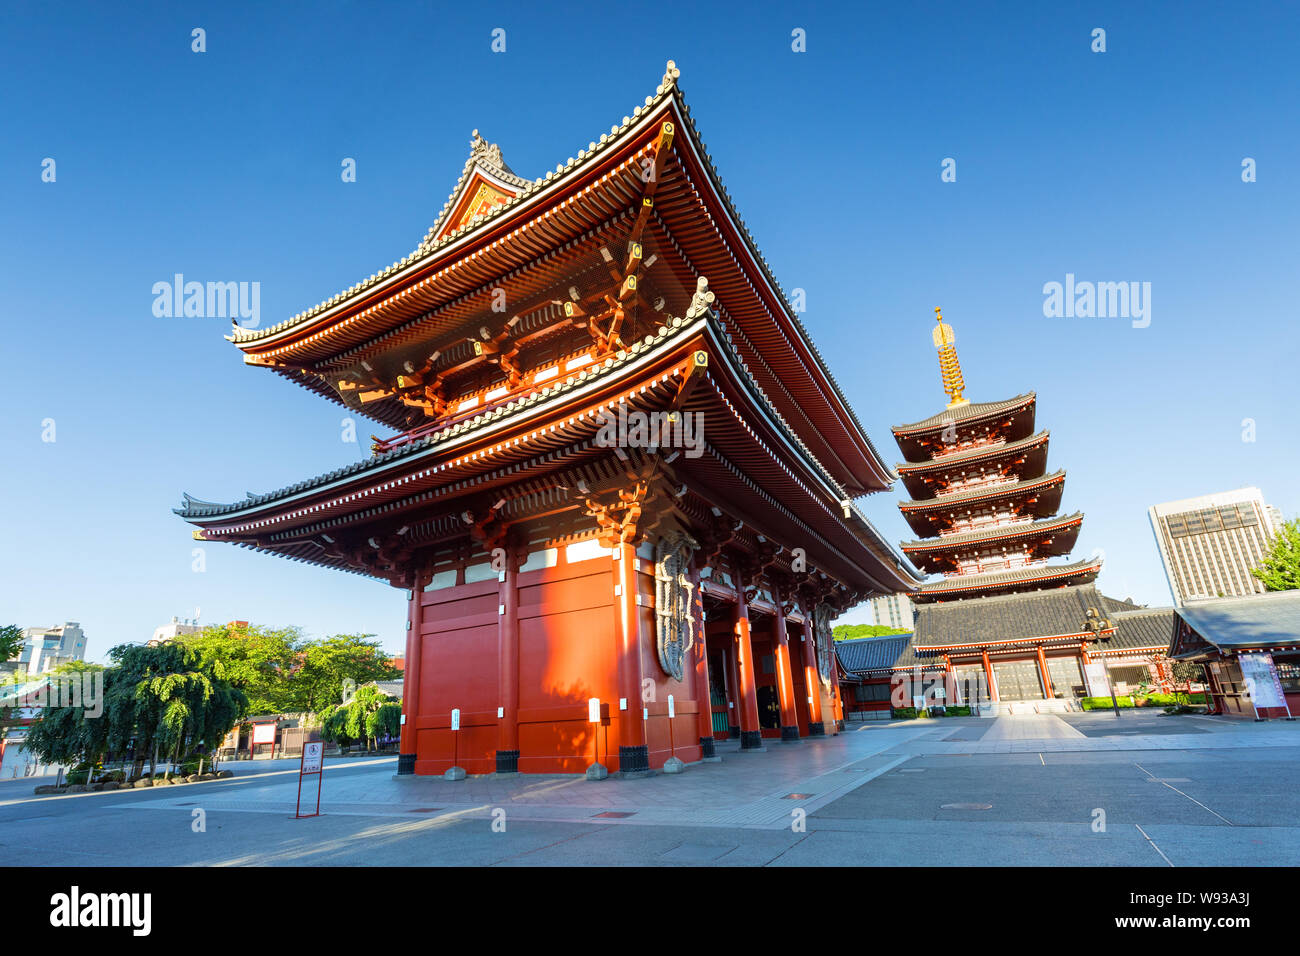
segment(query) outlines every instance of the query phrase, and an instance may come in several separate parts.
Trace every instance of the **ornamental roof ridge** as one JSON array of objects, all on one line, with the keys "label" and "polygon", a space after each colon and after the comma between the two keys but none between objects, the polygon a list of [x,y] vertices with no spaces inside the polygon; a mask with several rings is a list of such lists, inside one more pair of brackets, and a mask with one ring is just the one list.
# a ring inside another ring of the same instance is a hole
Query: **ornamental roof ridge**
[{"label": "ornamental roof ridge", "polygon": [[1029,404],[1036,401],[1036,391],[1032,390],[1005,400],[980,403],[972,403],[955,408],[945,409],[927,418],[914,423],[891,426],[891,431],[896,435],[907,432],[937,429],[950,423],[963,422],[989,415],[1023,404]]},{"label": "ornamental roof ridge", "polygon": [[[521,191],[517,196],[494,206],[482,216],[436,239],[437,230],[451,210],[453,200],[467,181],[476,161],[476,148],[479,156],[500,157],[499,148],[482,142],[476,131],[471,146],[471,155],[447,203],[416,249],[387,268],[284,321],[260,330],[247,330],[237,325],[228,340],[237,344],[255,341],[285,330],[312,318],[403,270],[514,208],[554,181],[587,164],[595,154],[603,152],[621,139],[668,96],[682,96],[676,82],[681,73],[670,59],[665,74],[654,94],[645,98],[644,106],[637,106],[630,117],[624,115],[622,124],[612,125],[609,134],[601,134],[599,142],[593,141],[564,163],[557,164],[556,170],[530,181],[521,177],[504,167],[510,176],[518,180]],[[683,113],[689,114],[683,102]]]},{"label": "ornamental roof ridge", "polygon": [[462,194],[468,186],[476,169],[481,169],[492,177],[523,190],[532,185],[532,181],[517,175],[505,162],[499,145],[487,141],[480,134],[478,129],[474,129],[471,137],[470,152],[459,177],[436,219],[417,249],[425,247],[440,231],[448,218],[454,211]]}]

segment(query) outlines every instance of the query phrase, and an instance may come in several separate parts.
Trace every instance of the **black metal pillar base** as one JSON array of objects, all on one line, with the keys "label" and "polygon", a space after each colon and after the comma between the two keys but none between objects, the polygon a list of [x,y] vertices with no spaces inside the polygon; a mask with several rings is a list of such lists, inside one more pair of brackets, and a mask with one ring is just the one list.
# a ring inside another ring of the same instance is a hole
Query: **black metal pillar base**
[{"label": "black metal pillar base", "polygon": [[416,759],[416,754],[411,754],[399,754],[398,766],[397,771],[398,775],[413,775]]},{"label": "black metal pillar base", "polygon": [[741,731],[739,726],[733,725],[729,725],[729,737],[732,739],[739,739],[741,736]]},{"label": "black metal pillar base", "polygon": [[741,750],[747,750],[762,748],[762,737],[760,731],[743,731],[741,734]]},{"label": "black metal pillar base", "polygon": [[699,740],[701,751],[701,757],[705,758],[716,756],[715,739],[710,735],[709,737],[700,737]]},{"label": "black metal pillar base", "polygon": [[825,727],[823,722],[811,722],[809,725],[809,737],[825,736]]},{"label": "black metal pillar base", "polygon": [[619,746],[619,769],[621,773],[649,773],[649,766],[648,747],[644,745],[629,747]]},{"label": "black metal pillar base", "polygon": [[796,742],[800,740],[800,734],[798,726],[781,726],[781,740],[784,742]]},{"label": "black metal pillar base", "polygon": [[518,762],[520,754],[520,750],[496,750],[496,773],[518,773]]}]

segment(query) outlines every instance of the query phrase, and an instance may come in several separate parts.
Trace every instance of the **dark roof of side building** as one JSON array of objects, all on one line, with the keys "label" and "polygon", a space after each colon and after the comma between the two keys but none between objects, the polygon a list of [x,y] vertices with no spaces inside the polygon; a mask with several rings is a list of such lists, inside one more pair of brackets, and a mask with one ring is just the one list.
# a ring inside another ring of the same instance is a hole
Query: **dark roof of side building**
[{"label": "dark roof of side building", "polygon": [[1118,600],[1104,595],[1091,584],[1033,592],[988,597],[950,603],[916,606],[916,630],[911,634],[835,642],[835,650],[841,665],[848,674],[856,676],[919,664],[932,667],[937,658],[927,647],[1040,638],[1080,634],[1090,607],[1096,607],[1116,624],[1114,635],[1098,649],[1163,649],[1168,646],[1173,627],[1173,608],[1143,608],[1128,600]]}]

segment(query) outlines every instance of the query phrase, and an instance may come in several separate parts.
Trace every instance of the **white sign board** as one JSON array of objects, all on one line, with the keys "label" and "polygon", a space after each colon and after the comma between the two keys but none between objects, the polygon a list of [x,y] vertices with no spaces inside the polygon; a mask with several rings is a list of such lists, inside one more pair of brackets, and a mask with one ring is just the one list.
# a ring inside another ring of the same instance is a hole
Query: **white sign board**
[{"label": "white sign board", "polygon": [[274,744],[276,737],[276,723],[260,723],[254,725],[253,732],[253,742],[255,745],[260,744]]},{"label": "white sign board", "polygon": [[600,711],[600,698],[593,697],[588,700],[588,720],[592,723],[599,723],[601,718]]},{"label": "white sign board", "polygon": [[302,774],[312,774],[321,772],[323,759],[323,742],[308,742],[304,746],[302,769]]},{"label": "white sign board", "polygon": [[675,717],[675,709],[674,696],[669,694],[668,699],[668,716],[670,719]]},{"label": "white sign board", "polygon": [[451,711],[451,730],[456,731],[460,730],[460,711],[458,708]]},{"label": "white sign board", "polygon": [[1104,661],[1093,657],[1085,666],[1085,672],[1090,696],[1097,697],[1108,696],[1109,692]]},{"label": "white sign board", "polygon": [[1239,654],[1238,660],[1249,695],[1255,708],[1286,708],[1286,701],[1271,654],[1267,653]]}]

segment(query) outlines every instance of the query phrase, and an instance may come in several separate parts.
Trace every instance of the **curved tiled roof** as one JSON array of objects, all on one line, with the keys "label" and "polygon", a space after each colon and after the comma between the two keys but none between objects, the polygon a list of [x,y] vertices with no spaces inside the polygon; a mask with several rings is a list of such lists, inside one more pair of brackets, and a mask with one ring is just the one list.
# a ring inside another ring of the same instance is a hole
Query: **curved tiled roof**
[{"label": "curved tiled roof", "polygon": [[1174,631],[1174,609],[1170,607],[1146,608],[1109,613],[1117,628],[1116,633],[1110,642],[1102,646],[1099,650],[1118,650],[1155,647],[1166,648],[1170,645]]},{"label": "curved tiled roof", "polygon": [[891,430],[896,436],[916,431],[938,431],[948,424],[965,423],[999,415],[1026,405],[1032,405],[1036,399],[1036,392],[1030,391],[1007,400],[982,403],[972,403],[951,409],[946,409],[916,423],[892,426]]},{"label": "curved tiled roof", "polygon": [[1038,478],[1009,481],[973,490],[941,497],[899,502],[899,508],[906,514],[928,511],[945,511],[950,507],[988,499],[992,500],[1030,491],[1063,480],[1067,472],[1062,469]]},{"label": "curved tiled roof", "polygon": [[905,553],[911,551],[927,552],[952,548],[962,548],[981,544],[990,541],[1029,536],[1042,536],[1081,522],[1084,516],[1081,511],[1071,515],[1005,525],[940,537],[903,542],[901,546]]},{"label": "curved tiled roof", "polygon": [[957,576],[923,584],[914,595],[914,599],[965,591],[978,591],[1016,585],[1022,583],[1052,580],[1088,574],[1097,575],[1103,563],[1098,559],[1088,559],[1066,564],[1045,564],[1004,571],[989,572],[984,574]]},{"label": "curved tiled roof", "polygon": [[661,106],[671,101],[691,131],[690,143],[725,210],[784,315],[830,390],[825,399],[829,409],[837,408],[854,430],[872,465],[885,484],[897,477],[880,455],[787,296],[736,209],[697,130],[677,83],[680,73],[671,60],[657,90],[612,129],[548,174],[532,181],[518,179],[520,194],[491,208],[485,214],[443,236],[435,237],[476,163],[473,154],[467,163],[461,178],[434,226],[415,250],[383,270],[283,322],[255,331],[236,327],[229,339],[242,349],[302,327],[332,321],[329,312],[346,307],[361,294],[397,288],[417,270],[429,266],[429,260],[477,231],[485,230],[542,193],[561,188],[614,147],[644,130],[648,119],[662,116]]},{"label": "curved tiled roof", "polygon": [[934,471],[941,472],[956,466],[987,459],[993,459],[1024,450],[1028,450],[1048,440],[1050,435],[1049,430],[1044,430],[1021,440],[1000,445],[978,447],[939,458],[916,463],[900,463],[895,466],[897,472],[903,476]]}]

